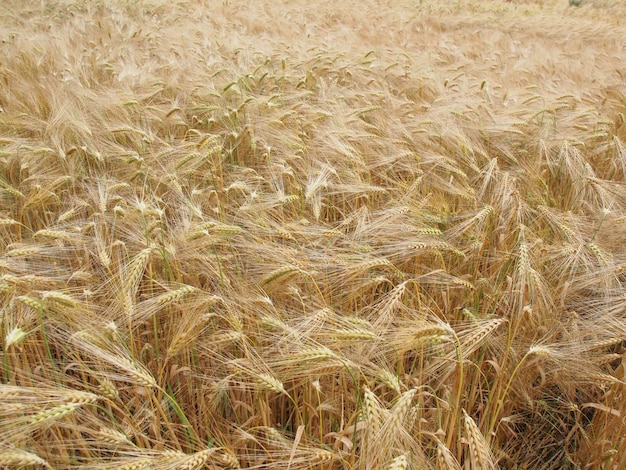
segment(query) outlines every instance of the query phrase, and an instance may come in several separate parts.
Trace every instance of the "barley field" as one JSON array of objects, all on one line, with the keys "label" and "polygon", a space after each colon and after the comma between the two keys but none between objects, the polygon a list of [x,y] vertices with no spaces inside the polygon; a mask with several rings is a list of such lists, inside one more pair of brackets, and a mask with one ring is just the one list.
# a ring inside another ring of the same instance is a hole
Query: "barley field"
[{"label": "barley field", "polygon": [[567,1],[307,0],[0,0],[0,468],[13,469],[427,469],[622,469],[626,467],[626,5],[617,1],[586,0],[577,8]]}]

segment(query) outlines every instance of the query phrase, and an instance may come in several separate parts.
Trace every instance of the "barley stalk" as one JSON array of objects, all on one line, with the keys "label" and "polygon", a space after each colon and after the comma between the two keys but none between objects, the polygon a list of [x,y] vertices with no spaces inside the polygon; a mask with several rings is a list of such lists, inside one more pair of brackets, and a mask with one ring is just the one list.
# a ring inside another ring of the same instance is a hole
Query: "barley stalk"
[{"label": "barley stalk", "polygon": [[[499,457],[504,465],[526,468],[626,468],[623,381],[626,260],[626,123],[621,72],[624,2],[590,0],[584,9],[564,11],[563,2],[482,0],[471,2],[351,0],[327,3],[302,0],[105,2],[0,2],[0,410],[0,467],[192,469],[226,467],[308,469],[461,468],[490,468]],[[588,74],[578,57],[593,58]]]}]

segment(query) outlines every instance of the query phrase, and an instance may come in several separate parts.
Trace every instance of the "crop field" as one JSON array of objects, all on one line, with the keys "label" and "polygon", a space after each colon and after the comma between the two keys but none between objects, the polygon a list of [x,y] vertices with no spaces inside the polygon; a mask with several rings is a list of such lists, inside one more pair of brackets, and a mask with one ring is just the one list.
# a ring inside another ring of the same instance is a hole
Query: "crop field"
[{"label": "crop field", "polygon": [[585,0],[578,8],[567,1],[431,0],[50,0],[0,0],[0,469],[290,469],[349,470],[452,469],[626,469],[626,4],[617,1]]}]

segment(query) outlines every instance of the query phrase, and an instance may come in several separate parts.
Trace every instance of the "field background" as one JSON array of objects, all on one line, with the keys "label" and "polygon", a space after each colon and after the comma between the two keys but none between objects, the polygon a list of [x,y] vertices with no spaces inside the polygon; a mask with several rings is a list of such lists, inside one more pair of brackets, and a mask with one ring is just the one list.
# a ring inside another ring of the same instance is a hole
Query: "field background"
[{"label": "field background", "polygon": [[624,353],[626,334],[626,6],[621,2],[596,0],[571,8],[566,1],[238,1],[1,1],[0,11],[0,468],[180,469],[221,468],[348,469],[616,469],[626,467]]}]

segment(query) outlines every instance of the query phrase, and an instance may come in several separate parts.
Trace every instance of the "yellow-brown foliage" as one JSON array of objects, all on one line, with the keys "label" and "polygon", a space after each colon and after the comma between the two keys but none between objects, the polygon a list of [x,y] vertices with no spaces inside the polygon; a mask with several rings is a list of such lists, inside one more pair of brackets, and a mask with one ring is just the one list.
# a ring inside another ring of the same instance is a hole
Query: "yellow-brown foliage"
[{"label": "yellow-brown foliage", "polygon": [[569,1],[307,0],[136,0],[4,0],[0,6],[0,465],[12,468],[253,468],[318,469],[527,468],[625,468],[626,212],[626,8],[618,1],[589,0],[574,8]]}]

